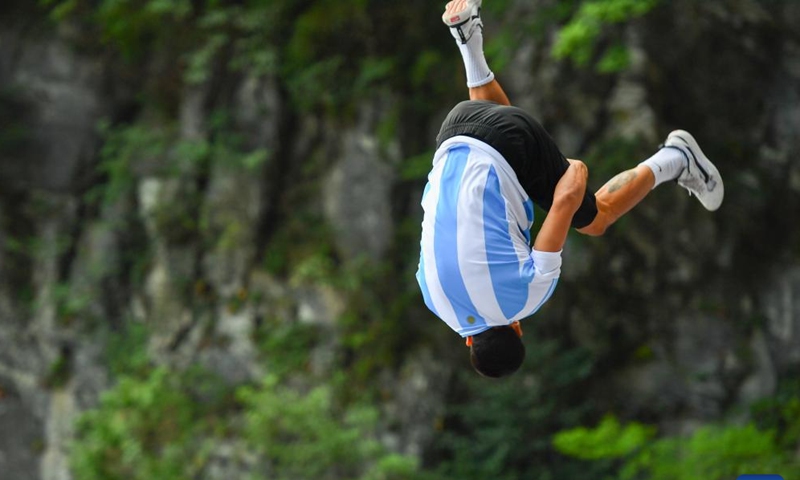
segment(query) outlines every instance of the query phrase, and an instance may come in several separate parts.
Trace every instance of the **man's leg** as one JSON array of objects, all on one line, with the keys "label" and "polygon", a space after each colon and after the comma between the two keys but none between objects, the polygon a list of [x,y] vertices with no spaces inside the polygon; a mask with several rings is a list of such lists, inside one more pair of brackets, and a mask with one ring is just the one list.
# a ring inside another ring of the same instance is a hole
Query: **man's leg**
[{"label": "man's leg", "polygon": [[[679,184],[698,197],[707,209],[716,210],[721,202],[724,190],[719,172],[702,152],[693,137],[686,132],[676,131],[669,135],[665,144],[669,148],[663,148],[650,158],[636,167],[616,175],[595,193],[597,212],[594,220],[587,226],[577,230],[581,233],[594,236],[602,235],[607,228],[644,199],[651,190],[667,180],[678,180]],[[470,100],[488,100],[503,105],[510,105],[510,101],[487,64],[483,51],[483,25],[480,16],[481,0],[453,0],[448,2],[442,18],[454,37],[462,55],[467,76]]]},{"label": "man's leg", "polygon": [[655,187],[655,176],[652,170],[643,163],[636,167],[618,174],[599,189],[595,194],[597,210],[597,215],[592,223],[585,227],[577,231],[587,235],[596,236],[602,235],[607,228],[644,199],[649,192]]},{"label": "man's leg", "polygon": [[504,105],[510,105],[509,99],[489,68],[483,52],[483,25],[480,16],[481,0],[454,0],[447,3],[445,11],[442,17],[444,23],[448,26],[461,52],[467,76],[470,100],[487,100]]},{"label": "man's leg", "polygon": [[589,235],[602,235],[608,227],[644,199],[651,190],[669,180],[675,180],[692,195],[696,196],[706,209],[713,211],[719,208],[724,198],[724,187],[722,179],[714,164],[706,157],[693,137],[687,132],[679,130],[670,133],[663,147],[657,153],[634,168],[618,174],[595,193],[598,214],[593,222],[577,231]]},{"label": "man's leg", "polygon": [[488,84],[477,87],[473,87],[469,89],[470,100],[485,100],[492,101],[499,104],[510,106],[510,102],[504,91],[497,80],[495,79]]}]

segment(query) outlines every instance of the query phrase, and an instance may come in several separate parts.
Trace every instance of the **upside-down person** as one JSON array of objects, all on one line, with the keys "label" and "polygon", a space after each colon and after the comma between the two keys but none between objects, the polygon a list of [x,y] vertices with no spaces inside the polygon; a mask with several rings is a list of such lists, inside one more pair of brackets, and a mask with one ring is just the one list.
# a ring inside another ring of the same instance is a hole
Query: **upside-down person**
[{"label": "upside-down person", "polygon": [[[527,112],[512,106],[488,65],[483,54],[483,24],[480,16],[481,0],[456,0],[448,3],[443,18],[463,55],[470,100],[459,103],[446,116],[437,138],[437,148],[421,202],[424,212],[422,227],[421,252],[417,278],[427,307],[467,341],[472,365],[482,375],[495,378],[509,375],[521,367],[525,354],[520,321],[534,314],[551,297],[560,275],[561,253],[570,228],[596,237],[645,198],[652,189],[673,179],[698,199],[707,210],[717,210],[725,194],[720,174],[689,133],[679,130],[670,133],[662,146],[653,156],[616,176],[594,193],[586,189],[588,170],[584,162],[566,159],[545,129]],[[533,203],[548,213],[531,246],[530,229],[533,223]]]}]

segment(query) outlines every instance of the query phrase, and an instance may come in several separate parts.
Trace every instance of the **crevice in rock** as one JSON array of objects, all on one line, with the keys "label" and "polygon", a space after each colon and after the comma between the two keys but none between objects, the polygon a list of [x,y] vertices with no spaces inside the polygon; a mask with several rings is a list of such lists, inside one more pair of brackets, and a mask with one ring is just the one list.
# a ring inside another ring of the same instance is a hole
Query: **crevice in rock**
[{"label": "crevice in rock", "polygon": [[33,272],[35,252],[31,251],[30,243],[36,234],[35,225],[31,218],[25,214],[23,206],[27,203],[29,197],[27,193],[11,189],[3,189],[0,193],[0,228],[2,243],[0,247],[0,254],[2,258],[0,265],[0,282],[8,289],[10,301],[18,313],[25,312],[32,304],[34,297]]},{"label": "crevice in rock", "polygon": [[[296,112],[289,108],[281,108],[280,113],[281,118],[278,122],[278,147],[272,154],[272,159],[264,170],[261,182],[266,186],[262,190],[262,203],[263,207],[255,232],[255,248],[254,263],[258,264],[262,262],[267,248],[272,238],[279,229],[285,212],[282,211],[282,199],[287,189],[292,172],[299,168],[291,161],[295,158],[294,146],[299,124]],[[289,92],[280,84],[279,89],[279,96],[283,105],[289,101]]]}]

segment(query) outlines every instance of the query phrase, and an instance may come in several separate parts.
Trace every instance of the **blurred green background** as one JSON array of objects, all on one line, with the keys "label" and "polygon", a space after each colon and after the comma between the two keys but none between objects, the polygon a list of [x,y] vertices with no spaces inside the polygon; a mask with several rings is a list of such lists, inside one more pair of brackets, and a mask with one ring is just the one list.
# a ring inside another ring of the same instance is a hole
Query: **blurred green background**
[{"label": "blurred green background", "polygon": [[5,0],[0,8],[0,473],[3,480],[61,479],[554,479],[728,480],[746,473],[776,473],[800,479],[800,232],[800,2],[788,0],[484,0],[485,48],[490,65],[512,100],[543,122],[568,157],[585,159],[593,188],[649,156],[674,127],[690,130],[722,171],[728,196],[719,212],[708,213],[680,188],[662,187],[601,238],[569,237],[559,289],[542,311],[524,323],[528,356],[521,372],[501,382],[481,379],[471,370],[462,341],[425,309],[416,284],[422,194],[439,126],[451,106],[468,96],[460,55],[440,17],[444,3],[425,0]]}]

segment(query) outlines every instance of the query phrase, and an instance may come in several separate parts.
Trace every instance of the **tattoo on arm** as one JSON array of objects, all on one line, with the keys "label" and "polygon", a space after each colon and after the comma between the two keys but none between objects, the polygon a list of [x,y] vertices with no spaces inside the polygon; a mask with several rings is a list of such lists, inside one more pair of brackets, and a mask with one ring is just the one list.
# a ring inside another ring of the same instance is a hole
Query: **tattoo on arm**
[{"label": "tattoo on arm", "polygon": [[617,175],[610,180],[607,185],[608,192],[612,193],[619,190],[629,183],[637,177],[637,172],[633,170],[628,170]]}]

